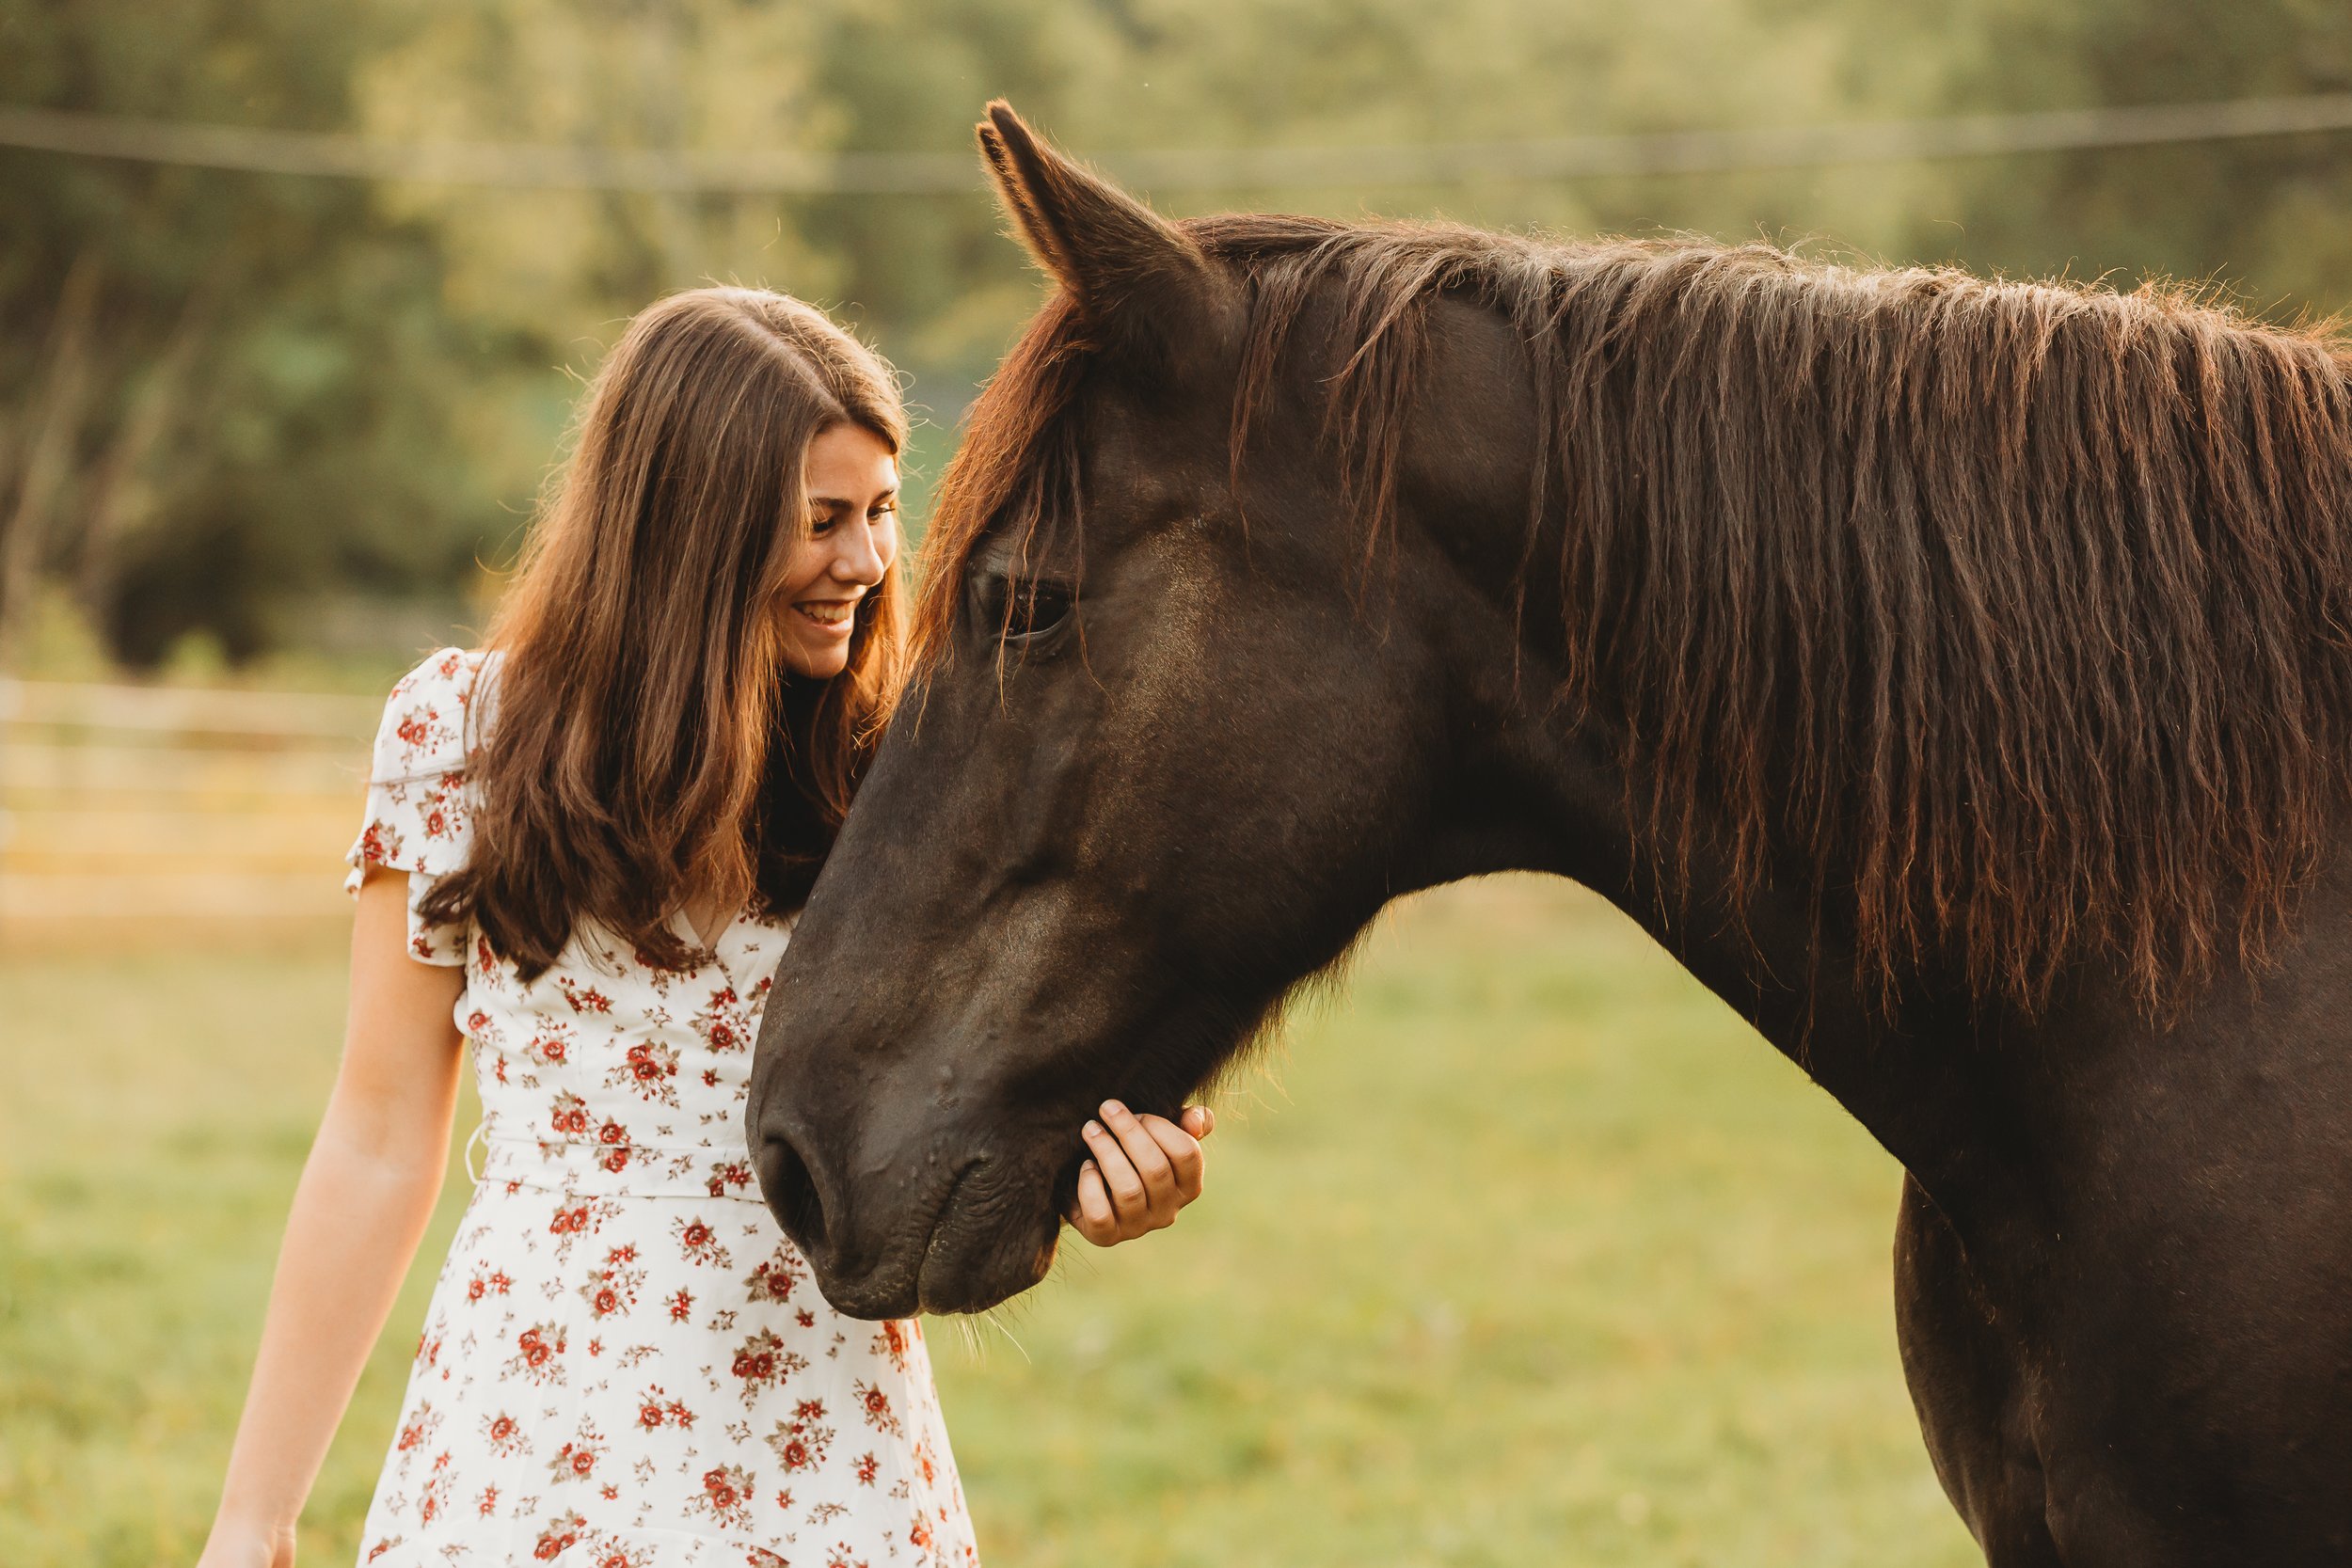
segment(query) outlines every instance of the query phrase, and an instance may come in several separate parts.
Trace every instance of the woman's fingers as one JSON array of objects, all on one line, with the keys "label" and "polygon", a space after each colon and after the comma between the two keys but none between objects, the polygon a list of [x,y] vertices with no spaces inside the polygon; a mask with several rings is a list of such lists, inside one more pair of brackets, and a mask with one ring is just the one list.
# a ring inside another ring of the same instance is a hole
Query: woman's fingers
[{"label": "woman's fingers", "polygon": [[1199,1140],[1215,1128],[1215,1115],[1205,1106],[1186,1107],[1177,1122],[1151,1114],[1137,1116],[1118,1101],[1106,1101],[1100,1119],[1087,1122],[1081,1136],[1091,1157],[1082,1164],[1069,1219],[1088,1241],[1106,1247],[1172,1224],[1181,1209],[1200,1195],[1206,1167]]},{"label": "woman's fingers", "polygon": [[1144,1228],[1150,1213],[1150,1193],[1122,1142],[1101,1121],[1089,1120],[1082,1133],[1098,1168],[1121,1228]]},{"label": "woman's fingers", "polygon": [[1163,1117],[1136,1116],[1120,1101],[1105,1101],[1102,1108],[1103,1119],[1113,1130],[1155,1203],[1173,1189],[1174,1173],[1158,1140],[1146,1123],[1155,1121],[1168,1126]]},{"label": "woman's fingers", "polygon": [[1109,1127],[1141,1184],[1143,1211],[1140,1214],[1130,1213],[1122,1201],[1122,1218],[1135,1220],[1154,1228],[1172,1222],[1182,1202],[1176,1172],[1151,1130],[1120,1101],[1105,1101],[1102,1107],[1102,1121]]},{"label": "woman's fingers", "polygon": [[1081,1165],[1072,1222],[1085,1239],[1096,1245],[1108,1246],[1121,1239],[1120,1224],[1098,1166],[1091,1159]]},{"label": "woman's fingers", "polygon": [[1139,1119],[1159,1148],[1173,1173],[1177,1206],[1187,1204],[1200,1196],[1204,1177],[1204,1157],[1197,1137],[1180,1125],[1154,1115],[1147,1115]]}]

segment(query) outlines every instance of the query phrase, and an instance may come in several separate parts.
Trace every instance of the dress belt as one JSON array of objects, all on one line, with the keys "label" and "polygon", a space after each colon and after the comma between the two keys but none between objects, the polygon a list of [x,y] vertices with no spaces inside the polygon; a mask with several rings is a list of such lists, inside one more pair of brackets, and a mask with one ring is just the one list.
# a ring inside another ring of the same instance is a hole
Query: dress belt
[{"label": "dress belt", "polygon": [[468,1141],[468,1169],[473,1172],[472,1146],[480,1142],[485,1152],[475,1180],[479,1187],[526,1188],[586,1196],[721,1198],[763,1202],[747,1150],[742,1145],[612,1143],[509,1136],[490,1131],[486,1117]]}]

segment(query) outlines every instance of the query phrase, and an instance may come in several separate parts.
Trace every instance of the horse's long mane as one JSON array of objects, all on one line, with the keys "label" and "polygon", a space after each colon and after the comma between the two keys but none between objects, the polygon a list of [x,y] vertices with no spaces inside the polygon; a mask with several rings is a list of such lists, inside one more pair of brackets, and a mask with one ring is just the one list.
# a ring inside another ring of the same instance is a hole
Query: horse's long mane
[{"label": "horse's long mane", "polygon": [[[1442,293],[1485,304],[1519,328],[1541,417],[1522,602],[1558,593],[1565,711],[1613,735],[1637,790],[1628,808],[1670,865],[1703,845],[1728,859],[1734,908],[1775,879],[1804,885],[1888,995],[1902,971],[1929,964],[2030,1008],[2072,963],[2111,962],[2152,1008],[2178,1000],[2220,959],[2259,964],[2318,859],[2352,773],[2352,380],[2342,342],[2328,331],[2271,329],[2181,291],[1988,281],[1948,269],[1851,269],[1757,245],[1618,242],[1562,245],[1456,228],[1222,216],[1182,226],[1248,286],[1250,325],[1235,403],[1235,467],[1311,295],[1337,304],[1328,453],[1375,548],[1390,529],[1431,302]],[[981,397],[942,489],[917,623],[918,642],[938,657],[968,555],[984,532],[1074,510],[1078,463],[1068,413],[1092,349],[1075,311],[1057,295]]]}]

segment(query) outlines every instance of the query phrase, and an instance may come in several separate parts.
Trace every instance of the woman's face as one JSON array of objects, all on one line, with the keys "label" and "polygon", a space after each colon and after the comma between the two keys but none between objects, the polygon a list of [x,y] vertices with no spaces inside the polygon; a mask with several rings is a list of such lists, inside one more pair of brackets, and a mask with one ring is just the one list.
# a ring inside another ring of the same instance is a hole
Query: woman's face
[{"label": "woman's face", "polygon": [[807,534],[788,562],[783,594],[786,664],[795,674],[828,679],[846,669],[857,609],[865,595],[882,581],[898,549],[898,476],[894,453],[886,442],[863,425],[845,421],[828,428],[811,441],[805,455],[804,486],[810,510]]}]

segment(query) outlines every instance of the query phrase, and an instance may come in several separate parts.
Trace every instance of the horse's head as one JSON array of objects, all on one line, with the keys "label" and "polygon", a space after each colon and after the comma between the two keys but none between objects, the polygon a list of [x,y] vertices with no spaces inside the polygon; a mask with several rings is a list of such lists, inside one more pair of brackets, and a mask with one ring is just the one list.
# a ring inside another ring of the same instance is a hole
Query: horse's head
[{"label": "horse's head", "polygon": [[[1419,368],[1425,409],[1373,499],[1323,429],[1344,356],[1315,323],[1346,304],[1309,293],[1276,309],[1207,238],[1214,227],[1173,225],[1051,150],[999,104],[979,135],[1005,208],[1059,291],[980,403],[943,491],[918,630],[920,670],[798,926],[767,1009],[747,1125],[765,1195],[837,1307],[866,1316],[986,1307],[1042,1277],[1083,1151],[1077,1129],[1106,1096],[1167,1114],[1246,1043],[1299,980],[1330,963],[1396,893],[1506,862],[1507,813],[1463,828],[1465,773],[1496,737],[1467,733],[1449,686],[1470,666],[1508,672],[1514,607],[1478,586],[1506,576],[1478,552],[1517,549],[1532,418],[1523,390],[1450,361],[1470,352],[1517,353],[1501,324],[1480,317]],[[1411,521],[1424,474],[1454,475],[1449,504],[1479,507],[1504,527],[1424,530]],[[1376,509],[1408,521],[1376,541],[1358,522]],[[1338,230],[1300,221],[1286,231],[1303,247]]]}]

